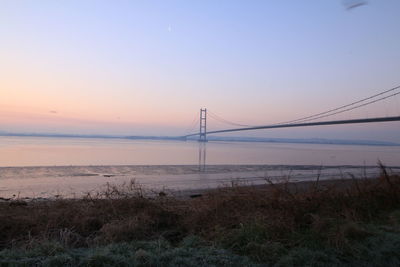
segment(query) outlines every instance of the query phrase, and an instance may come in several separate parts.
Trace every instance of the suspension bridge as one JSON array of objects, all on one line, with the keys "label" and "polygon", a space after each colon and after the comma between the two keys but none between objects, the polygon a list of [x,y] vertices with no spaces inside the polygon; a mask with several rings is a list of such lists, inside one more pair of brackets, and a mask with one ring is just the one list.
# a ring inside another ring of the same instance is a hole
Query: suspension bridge
[{"label": "suspension bridge", "polygon": [[[373,95],[336,108],[331,109],[318,113],[292,120],[273,124],[259,125],[248,125],[236,123],[225,119],[212,112],[207,112],[207,108],[201,108],[199,116],[194,125],[199,124],[199,131],[182,136],[181,138],[185,140],[189,137],[195,136],[199,136],[199,142],[207,142],[207,135],[212,134],[255,130],[283,128],[316,126],[329,125],[352,124],[387,122],[391,122],[400,121],[400,116],[389,116],[383,117],[363,118],[340,120],[327,120],[319,121],[322,119],[361,108],[367,106],[371,105],[396,96],[400,94],[400,85]],[[235,126],[235,128],[224,129],[208,131],[207,128],[207,116],[209,114],[214,119],[221,122]]]}]

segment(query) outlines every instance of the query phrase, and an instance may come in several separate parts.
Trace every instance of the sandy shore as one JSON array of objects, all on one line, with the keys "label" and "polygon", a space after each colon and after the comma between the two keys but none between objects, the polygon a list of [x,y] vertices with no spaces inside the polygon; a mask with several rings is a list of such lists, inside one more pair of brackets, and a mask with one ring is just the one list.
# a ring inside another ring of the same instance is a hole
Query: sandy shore
[{"label": "sandy shore", "polygon": [[[7,198],[27,197],[31,198],[60,196],[65,197],[79,197],[88,193],[103,190],[106,184],[120,185],[124,183],[128,183],[133,180],[145,188],[160,191],[190,192],[194,193],[233,184],[252,185],[261,185],[266,183],[266,179],[276,182],[283,182],[288,181],[295,182],[314,181],[319,177],[320,181],[336,179],[349,179],[353,176],[361,178],[373,178],[379,174],[379,168],[375,166],[331,166],[323,167],[319,166],[289,165],[216,165],[206,166],[206,171],[200,171],[198,165],[148,165],[144,166],[129,165],[125,166],[55,166],[33,167],[0,167],[0,197]],[[388,170],[395,173],[400,171],[400,167],[392,167]]]}]

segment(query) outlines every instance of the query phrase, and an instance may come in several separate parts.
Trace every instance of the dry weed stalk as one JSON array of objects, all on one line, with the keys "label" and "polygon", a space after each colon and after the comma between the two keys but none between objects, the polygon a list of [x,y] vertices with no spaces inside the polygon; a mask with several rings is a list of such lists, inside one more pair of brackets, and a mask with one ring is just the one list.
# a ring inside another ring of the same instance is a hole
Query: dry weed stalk
[{"label": "dry weed stalk", "polygon": [[12,206],[7,202],[0,203],[0,247],[7,247],[24,244],[31,245],[42,240],[54,240],[71,247],[138,239],[148,239],[162,237],[176,242],[188,234],[195,234],[211,240],[220,235],[256,222],[264,228],[271,240],[289,240],[288,235],[293,232],[307,230],[321,236],[335,246],[345,246],[348,238],[354,234],[362,236],[363,229],[357,229],[358,221],[373,220],[379,213],[400,208],[400,176],[388,173],[382,164],[382,176],[378,179],[362,179],[358,180],[354,177],[348,180],[320,181],[318,176],[316,182],[290,183],[290,179],[284,184],[273,183],[271,179],[266,179],[266,186],[238,186],[234,184],[230,187],[212,191],[196,199],[184,200],[147,191],[133,180],[121,186],[108,184],[102,192],[89,193],[82,199],[57,199],[53,201],[30,202],[25,206]]}]

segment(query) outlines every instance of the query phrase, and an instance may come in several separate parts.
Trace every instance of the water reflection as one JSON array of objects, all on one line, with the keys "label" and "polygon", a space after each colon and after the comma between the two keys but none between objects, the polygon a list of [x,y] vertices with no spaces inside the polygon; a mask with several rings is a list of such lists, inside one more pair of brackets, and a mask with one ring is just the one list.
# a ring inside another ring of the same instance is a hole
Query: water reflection
[{"label": "water reflection", "polygon": [[199,142],[199,148],[198,161],[199,171],[201,172],[205,172],[206,170],[206,142]]},{"label": "water reflection", "polygon": [[[95,166],[124,165],[198,165],[197,171],[209,171],[210,167],[206,164],[217,165],[264,164],[275,165],[338,165],[369,165],[375,166],[378,158],[388,166],[399,166],[400,158],[400,146],[368,146],[317,144],[254,143],[230,142],[196,142],[192,141],[184,142],[177,141],[147,140],[100,139],[63,138],[27,137],[0,137],[0,166],[66,166],[70,165],[79,166],[97,165]],[[208,155],[205,154],[207,145]]]}]

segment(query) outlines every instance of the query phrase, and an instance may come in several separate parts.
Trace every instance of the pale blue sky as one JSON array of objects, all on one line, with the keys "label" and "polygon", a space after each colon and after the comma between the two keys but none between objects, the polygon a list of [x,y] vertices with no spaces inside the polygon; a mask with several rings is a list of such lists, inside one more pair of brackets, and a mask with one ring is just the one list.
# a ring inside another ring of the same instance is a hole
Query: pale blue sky
[{"label": "pale blue sky", "polygon": [[[206,107],[226,119],[252,125],[277,122],[320,112],[376,93],[400,84],[400,0],[370,1],[365,5],[347,11],[341,0],[321,1],[89,1],[2,1],[0,3],[0,111],[1,131],[11,131],[172,135],[184,133],[200,107]],[[260,131],[248,134],[258,136],[369,138],[399,141],[399,123],[353,127],[327,127],[292,130]],[[393,115],[400,115],[399,98],[335,118],[336,119]],[[208,126],[213,129],[223,126],[211,121]]]}]

